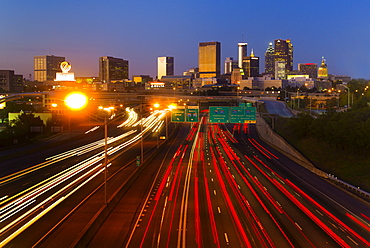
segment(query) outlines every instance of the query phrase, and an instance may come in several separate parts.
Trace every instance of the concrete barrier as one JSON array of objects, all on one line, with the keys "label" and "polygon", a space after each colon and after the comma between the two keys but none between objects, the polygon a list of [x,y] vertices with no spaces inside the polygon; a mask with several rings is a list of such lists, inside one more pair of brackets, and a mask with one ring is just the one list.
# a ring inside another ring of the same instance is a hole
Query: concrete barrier
[{"label": "concrete barrier", "polygon": [[260,138],[280,152],[294,161],[298,164],[306,168],[312,172],[324,178],[329,178],[326,172],[322,171],[317,168],[299,152],[293,147],[289,144],[280,136],[274,132],[268,124],[261,116],[257,116],[257,124],[256,124],[258,135],[259,133]]}]

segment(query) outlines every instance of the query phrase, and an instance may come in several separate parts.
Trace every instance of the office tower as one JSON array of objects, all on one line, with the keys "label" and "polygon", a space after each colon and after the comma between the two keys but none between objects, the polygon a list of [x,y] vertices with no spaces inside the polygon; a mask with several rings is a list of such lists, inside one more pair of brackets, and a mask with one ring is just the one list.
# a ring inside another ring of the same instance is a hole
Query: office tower
[{"label": "office tower", "polygon": [[254,53],[252,48],[251,55],[243,58],[242,68],[244,73],[244,78],[253,77],[258,77],[259,75],[259,57],[255,57]]},{"label": "office tower", "polygon": [[16,75],[13,70],[0,70],[0,89],[6,92],[15,92],[19,93],[23,91],[23,85],[24,87],[23,80],[23,75]]},{"label": "office tower", "polygon": [[238,64],[239,68],[242,68],[243,66],[243,60],[246,56],[247,58],[247,47],[248,43],[238,43]]},{"label": "office tower", "polygon": [[274,50],[274,62],[279,61],[285,61],[286,63],[286,71],[292,71],[293,69],[293,46],[290,40],[288,38],[287,40],[277,39],[276,41],[275,39]]},{"label": "office tower", "polygon": [[327,79],[328,77],[328,69],[326,63],[326,61],[324,57],[322,57],[322,61],[320,66],[318,70],[318,78]]},{"label": "office tower", "polygon": [[233,69],[238,68],[238,61],[234,60],[233,61],[233,57],[227,57],[225,61],[225,65],[224,72],[226,74],[231,74],[233,70]]},{"label": "office tower", "polygon": [[273,44],[274,43],[270,42],[268,47],[264,55],[265,55],[265,69],[264,67],[265,73],[266,73],[274,75],[274,70],[275,66],[274,61],[274,51]]},{"label": "office tower", "polygon": [[115,58],[107,56],[104,56],[99,58],[99,77],[101,81],[101,82],[106,83],[114,81],[120,81],[124,79],[128,79],[129,77],[129,62],[120,58]]},{"label": "office tower", "polygon": [[275,75],[275,79],[285,79],[286,75],[286,63],[287,63],[286,61],[278,60],[279,61],[275,61],[275,69],[274,67]]},{"label": "office tower", "polygon": [[162,76],[170,76],[174,75],[174,57],[158,57],[157,62],[157,78],[161,80]]},{"label": "office tower", "polygon": [[198,55],[199,73],[200,78],[204,78],[219,77],[220,75],[220,59],[221,47],[220,42],[200,42],[199,45]]},{"label": "office tower", "polygon": [[61,72],[60,65],[64,60],[65,62],[65,57],[56,56],[52,55],[44,55],[42,56],[34,56],[34,80],[39,82],[54,81],[57,72]]},{"label": "office tower", "polygon": [[317,64],[315,63],[299,63],[298,66],[298,70],[304,74],[307,75],[309,75],[310,78],[317,78],[317,71],[318,73]]}]

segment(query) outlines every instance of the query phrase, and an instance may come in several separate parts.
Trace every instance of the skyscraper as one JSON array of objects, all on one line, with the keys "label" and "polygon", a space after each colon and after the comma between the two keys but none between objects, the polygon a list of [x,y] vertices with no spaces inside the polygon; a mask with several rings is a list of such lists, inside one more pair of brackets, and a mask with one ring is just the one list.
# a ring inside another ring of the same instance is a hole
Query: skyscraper
[{"label": "skyscraper", "polygon": [[259,75],[259,57],[255,57],[254,53],[252,48],[251,55],[249,56],[244,57],[242,65],[242,67],[244,74],[244,78],[253,77],[258,77]]},{"label": "skyscraper", "polygon": [[234,60],[233,61],[233,57],[227,57],[225,60],[225,64],[224,73],[227,74],[231,74],[233,70],[233,69],[238,68],[238,61]]},{"label": "skyscraper", "polygon": [[243,60],[246,56],[247,58],[247,47],[248,43],[238,43],[238,64],[239,68],[242,68],[243,66]]},{"label": "skyscraper", "polygon": [[277,39],[274,43],[275,48],[274,49],[274,62],[279,61],[285,61],[286,71],[292,71],[293,69],[293,46],[290,40],[288,38],[287,40]]},{"label": "skyscraper", "polygon": [[199,45],[198,56],[198,60],[199,74],[200,78],[204,78],[219,77],[220,75],[220,59],[221,47],[220,42],[200,42]]},{"label": "skyscraper", "polygon": [[274,75],[274,67],[275,69],[274,60],[274,51],[273,44],[274,43],[270,42],[268,47],[264,55],[265,55],[265,69],[264,67],[265,73],[266,73]]},{"label": "skyscraper", "polygon": [[16,75],[13,70],[0,70],[0,89],[9,92],[22,92],[23,90],[24,81],[23,79],[23,75]]},{"label": "skyscraper", "polygon": [[317,64],[315,63],[299,63],[298,66],[298,70],[303,73],[307,75],[309,75],[310,78],[317,78],[317,71],[318,73]]},{"label": "skyscraper", "polygon": [[106,83],[114,81],[120,81],[124,79],[128,79],[129,77],[129,62],[120,58],[115,58],[107,56],[104,56],[99,58],[99,77],[101,81],[101,82]]},{"label": "skyscraper", "polygon": [[157,62],[157,78],[161,80],[162,76],[170,76],[174,75],[174,57],[158,57]]},{"label": "skyscraper", "polygon": [[34,56],[34,80],[41,82],[52,81],[56,78],[56,74],[57,72],[61,72],[60,65],[64,60],[65,62],[65,57],[61,57],[52,55],[44,55],[42,56]]},{"label": "skyscraper", "polygon": [[274,68],[275,75],[275,79],[285,79],[286,77],[286,61],[280,60],[276,61],[275,62],[275,70]]}]

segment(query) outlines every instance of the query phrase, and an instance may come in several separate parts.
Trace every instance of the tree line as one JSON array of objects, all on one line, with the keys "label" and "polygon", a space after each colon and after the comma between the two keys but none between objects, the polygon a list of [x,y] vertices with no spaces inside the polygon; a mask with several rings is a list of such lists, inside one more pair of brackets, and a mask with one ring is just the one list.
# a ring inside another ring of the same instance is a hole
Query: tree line
[{"label": "tree line", "polygon": [[[362,154],[366,155],[370,148],[370,89],[368,92],[366,86],[369,84],[361,84],[356,80],[349,84],[355,94],[356,93],[353,104],[349,110],[341,112],[331,111],[330,110],[316,117],[303,113],[299,114],[296,118],[291,118],[285,121],[288,131],[290,128],[290,135],[293,135],[297,139],[309,137],[314,138],[320,142],[325,142],[339,149],[346,150],[358,154]],[[362,92],[358,91],[363,88]]]}]

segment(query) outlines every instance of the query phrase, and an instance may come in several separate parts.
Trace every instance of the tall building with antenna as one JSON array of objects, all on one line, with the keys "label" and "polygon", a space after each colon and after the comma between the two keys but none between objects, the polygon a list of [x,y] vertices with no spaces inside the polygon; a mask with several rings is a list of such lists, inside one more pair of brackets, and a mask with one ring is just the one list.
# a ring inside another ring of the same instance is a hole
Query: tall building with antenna
[{"label": "tall building with antenna", "polygon": [[247,56],[243,58],[243,62],[242,67],[244,74],[244,78],[254,77],[258,77],[259,75],[259,57],[255,56],[254,53],[253,49],[252,48],[250,56]]},{"label": "tall building with antenna", "polygon": [[274,41],[274,62],[285,62],[285,66],[286,72],[294,70],[293,69],[293,46],[289,38],[286,40],[278,39]]},{"label": "tall building with antenna", "polygon": [[266,74],[270,74],[274,75],[274,66],[275,68],[274,61],[274,49],[273,44],[274,43],[270,42],[268,47],[264,55],[265,57],[265,63],[264,70]]}]

